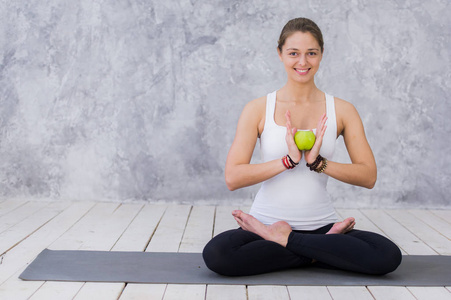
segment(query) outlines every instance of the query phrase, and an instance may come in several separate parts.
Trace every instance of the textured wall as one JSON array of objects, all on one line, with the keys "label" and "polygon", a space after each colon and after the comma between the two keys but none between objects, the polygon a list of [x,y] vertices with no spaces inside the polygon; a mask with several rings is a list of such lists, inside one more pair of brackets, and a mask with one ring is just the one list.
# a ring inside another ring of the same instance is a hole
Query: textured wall
[{"label": "textured wall", "polygon": [[[317,82],[321,89],[352,102],[359,110],[379,166],[379,178],[376,187],[369,191],[331,180],[330,189],[338,206],[450,206],[451,147],[449,142],[451,109],[450,104],[450,2],[446,0],[318,1],[292,1],[102,0],[48,0],[12,1],[0,0],[0,197],[123,201],[132,200],[227,203],[251,200],[257,186],[229,193],[223,181],[224,164],[240,112],[246,102],[281,87],[285,82],[285,72],[277,57],[276,42],[282,26],[291,18],[301,16],[312,18],[321,26],[325,37],[325,55]],[[340,161],[347,161],[346,151],[342,148],[337,156]]]}]

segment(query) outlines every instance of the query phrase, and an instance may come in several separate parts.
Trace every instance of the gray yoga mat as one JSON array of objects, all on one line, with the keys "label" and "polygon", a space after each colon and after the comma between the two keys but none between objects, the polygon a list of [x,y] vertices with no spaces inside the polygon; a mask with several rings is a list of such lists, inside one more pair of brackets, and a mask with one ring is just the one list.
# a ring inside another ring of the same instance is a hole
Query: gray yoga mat
[{"label": "gray yoga mat", "polygon": [[451,256],[421,256],[413,255],[403,256],[403,262],[395,272],[382,276],[372,276],[337,270],[330,270],[312,267],[287,270],[252,276],[234,277],[221,276],[209,270],[205,265],[200,253],[157,253],[134,252],[51,250],[46,249],[32,262],[19,277],[24,280],[53,281],[110,282],[145,283],[213,284],[266,285],[336,285],[340,286],[367,285],[402,286],[451,286]]}]

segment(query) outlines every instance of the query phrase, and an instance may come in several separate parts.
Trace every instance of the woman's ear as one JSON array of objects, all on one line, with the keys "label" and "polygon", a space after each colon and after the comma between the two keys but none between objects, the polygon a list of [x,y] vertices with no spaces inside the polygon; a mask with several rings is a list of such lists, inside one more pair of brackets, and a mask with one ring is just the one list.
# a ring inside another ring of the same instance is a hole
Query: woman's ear
[{"label": "woman's ear", "polygon": [[278,46],[277,48],[277,52],[279,56],[280,61],[282,61],[282,54]]}]

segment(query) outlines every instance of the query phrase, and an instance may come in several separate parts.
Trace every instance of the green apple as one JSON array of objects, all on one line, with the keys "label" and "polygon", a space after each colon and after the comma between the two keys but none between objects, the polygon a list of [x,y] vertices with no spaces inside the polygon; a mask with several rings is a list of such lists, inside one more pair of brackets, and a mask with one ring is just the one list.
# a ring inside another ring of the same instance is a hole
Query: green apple
[{"label": "green apple", "polygon": [[311,131],[297,131],[294,136],[294,139],[297,146],[299,150],[310,150],[313,146],[315,142],[315,134]]}]

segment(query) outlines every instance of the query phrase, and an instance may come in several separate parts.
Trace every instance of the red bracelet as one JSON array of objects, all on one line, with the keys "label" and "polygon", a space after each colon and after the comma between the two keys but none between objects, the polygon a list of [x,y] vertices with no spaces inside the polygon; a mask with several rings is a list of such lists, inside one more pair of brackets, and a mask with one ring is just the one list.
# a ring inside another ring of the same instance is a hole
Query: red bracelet
[{"label": "red bracelet", "polygon": [[283,165],[288,169],[292,169],[295,167],[291,165],[290,164],[288,160],[287,156],[284,156],[282,159]]},{"label": "red bracelet", "polygon": [[294,167],[295,166],[291,165],[287,156],[284,157],[286,163],[289,167],[289,169],[293,169]]},{"label": "red bracelet", "polygon": [[286,162],[285,159],[285,157],[284,157],[280,160],[282,160],[282,162],[286,169],[289,169],[289,167]]}]

